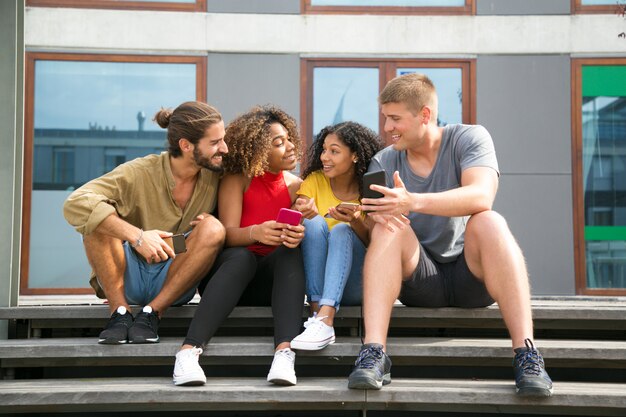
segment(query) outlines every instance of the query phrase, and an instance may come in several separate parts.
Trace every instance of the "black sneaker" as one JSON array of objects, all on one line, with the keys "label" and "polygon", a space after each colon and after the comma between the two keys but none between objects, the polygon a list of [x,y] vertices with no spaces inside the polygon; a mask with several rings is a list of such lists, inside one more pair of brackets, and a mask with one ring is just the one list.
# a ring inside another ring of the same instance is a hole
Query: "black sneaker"
[{"label": "black sneaker", "polygon": [[127,343],[128,335],[128,330],[133,324],[133,316],[124,306],[120,306],[111,316],[109,321],[104,329],[100,334],[98,343],[103,344],[123,344]]},{"label": "black sneaker", "polygon": [[536,349],[534,345],[530,339],[525,339],[525,347],[515,349],[514,365],[516,389],[517,394],[524,396],[551,396],[553,391],[552,381],[546,371],[544,361],[541,355]]},{"label": "black sneaker", "polygon": [[134,344],[159,343],[158,328],[160,320],[156,312],[153,312],[151,306],[145,306],[141,312],[137,314],[134,323],[128,332],[128,338],[130,343]]},{"label": "black sneaker", "polygon": [[348,388],[353,389],[381,389],[383,385],[391,383],[390,371],[392,363],[389,357],[384,353],[382,344],[363,344],[355,364],[355,366],[348,378]]}]

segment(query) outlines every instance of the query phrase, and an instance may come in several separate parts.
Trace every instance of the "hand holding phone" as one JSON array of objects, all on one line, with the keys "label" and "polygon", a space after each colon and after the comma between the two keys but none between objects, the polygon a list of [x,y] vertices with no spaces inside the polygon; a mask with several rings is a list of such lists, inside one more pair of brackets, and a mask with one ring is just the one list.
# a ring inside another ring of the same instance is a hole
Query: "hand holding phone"
[{"label": "hand holding phone", "polygon": [[276,219],[276,222],[289,224],[294,226],[299,225],[302,217],[302,213],[298,211],[285,208],[281,208]]},{"label": "hand holding phone", "polygon": [[[346,202],[342,202],[340,203],[334,208],[343,214],[351,214],[358,209],[359,205],[358,203]],[[328,218],[332,218],[329,211],[324,217]]]},{"label": "hand holding phone", "polygon": [[184,234],[176,234],[162,239],[171,247],[175,254],[185,253],[187,251],[185,238]]},{"label": "hand holding phone", "polygon": [[363,198],[381,198],[385,196],[381,193],[370,189],[370,185],[374,184],[383,186],[387,187],[386,175],[385,170],[370,172],[364,174],[363,179]]}]

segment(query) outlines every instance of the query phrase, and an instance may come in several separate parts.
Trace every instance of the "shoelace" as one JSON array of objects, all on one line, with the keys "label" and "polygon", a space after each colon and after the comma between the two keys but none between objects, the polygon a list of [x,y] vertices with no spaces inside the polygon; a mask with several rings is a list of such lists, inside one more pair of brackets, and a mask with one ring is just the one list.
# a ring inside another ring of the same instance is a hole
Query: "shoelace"
[{"label": "shoelace", "polygon": [[540,356],[534,345],[530,339],[525,339],[526,350],[515,355],[515,359],[518,363],[520,368],[527,374],[540,375],[544,364],[543,360]]},{"label": "shoelace", "polygon": [[[204,351],[200,348],[194,347],[188,350],[191,352],[185,354],[190,358],[194,357],[199,358],[199,357],[203,352]],[[184,373],[189,370],[187,369],[188,365],[194,366],[195,368],[196,363],[194,362],[191,363],[187,361],[183,360],[179,361],[179,366],[183,369],[183,373]]]},{"label": "shoelace", "polygon": [[313,317],[309,317],[307,321],[304,323],[304,327],[305,329],[314,324],[318,322],[322,322],[323,320],[324,319],[328,317],[328,316],[319,316],[314,315]]},{"label": "shoelace", "polygon": [[382,358],[383,354],[382,349],[374,346],[370,346],[361,351],[354,366],[361,368],[370,369],[374,368],[378,360]]},{"label": "shoelace", "polygon": [[141,312],[136,316],[135,321],[141,324],[145,324],[151,328],[153,328],[155,323],[158,323],[158,317],[155,313],[151,313]]}]

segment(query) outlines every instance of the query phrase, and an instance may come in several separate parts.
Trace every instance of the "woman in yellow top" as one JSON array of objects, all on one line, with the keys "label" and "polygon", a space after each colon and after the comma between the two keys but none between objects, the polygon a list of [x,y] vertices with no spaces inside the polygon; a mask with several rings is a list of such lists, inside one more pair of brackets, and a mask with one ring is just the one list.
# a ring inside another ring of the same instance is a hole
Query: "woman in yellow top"
[{"label": "woman in yellow top", "polygon": [[304,350],[319,350],[336,341],[332,322],[341,302],[346,305],[360,305],[362,298],[362,271],[366,245],[369,239],[368,232],[361,212],[357,210],[362,193],[362,179],[371,159],[382,147],[382,140],[375,132],[355,122],[345,122],[323,128],[309,150],[307,160],[309,164],[303,174],[304,181],[299,190],[295,208],[303,213],[306,230],[301,245],[303,254],[307,294],[313,315],[305,324],[305,331],[292,340],[291,348]]}]

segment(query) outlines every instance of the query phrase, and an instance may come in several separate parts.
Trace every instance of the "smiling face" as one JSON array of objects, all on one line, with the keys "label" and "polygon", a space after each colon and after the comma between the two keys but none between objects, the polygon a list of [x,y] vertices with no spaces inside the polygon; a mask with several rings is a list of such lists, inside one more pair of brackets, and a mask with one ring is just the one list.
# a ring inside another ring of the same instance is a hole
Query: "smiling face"
[{"label": "smiling face", "polygon": [[222,156],[228,153],[228,148],[224,140],[225,130],[223,120],[208,127],[205,134],[193,148],[193,159],[195,164],[199,167],[208,169],[212,171],[219,172],[223,172],[222,161]]},{"label": "smiling face", "polygon": [[395,150],[403,150],[421,145],[424,141],[424,137],[428,126],[430,111],[429,107],[425,106],[414,115],[409,109],[406,104],[397,102],[391,102],[382,105],[381,109],[385,118],[384,131],[390,135],[392,145]]},{"label": "smiling face", "polygon": [[282,170],[293,170],[297,164],[297,157],[295,151],[295,145],[292,143],[287,131],[283,125],[279,123],[272,123],[270,127],[271,148],[267,156],[268,164],[268,169],[270,172],[277,173]]},{"label": "smiling face", "polygon": [[332,133],[327,135],[324,140],[323,149],[320,157],[323,173],[329,178],[333,178],[344,175],[354,175],[354,166],[356,159],[356,155],[336,134]]}]

